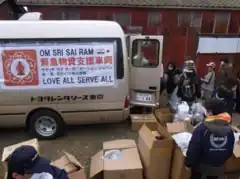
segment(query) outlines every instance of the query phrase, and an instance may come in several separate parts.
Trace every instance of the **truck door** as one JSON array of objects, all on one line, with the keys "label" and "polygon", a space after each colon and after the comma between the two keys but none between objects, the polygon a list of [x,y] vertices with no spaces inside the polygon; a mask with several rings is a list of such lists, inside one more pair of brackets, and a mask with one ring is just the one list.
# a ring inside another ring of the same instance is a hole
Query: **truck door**
[{"label": "truck door", "polygon": [[156,107],[159,105],[160,87],[160,80],[163,75],[162,58],[163,36],[131,36],[130,39],[130,94],[131,98],[130,102],[132,106]]}]

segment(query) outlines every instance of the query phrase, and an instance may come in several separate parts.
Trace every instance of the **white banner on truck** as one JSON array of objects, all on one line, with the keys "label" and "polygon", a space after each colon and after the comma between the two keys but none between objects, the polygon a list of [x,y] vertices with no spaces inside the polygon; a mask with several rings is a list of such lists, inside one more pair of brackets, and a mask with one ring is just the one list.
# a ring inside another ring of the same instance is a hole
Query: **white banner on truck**
[{"label": "white banner on truck", "polygon": [[92,43],[94,44],[79,44],[39,45],[35,46],[19,44],[19,47],[15,46],[0,46],[0,63],[1,71],[0,69],[1,89],[23,89],[46,88],[60,88],[83,87],[106,86],[110,86],[114,85],[114,79],[115,75],[114,70],[114,43],[108,43],[98,44]]}]

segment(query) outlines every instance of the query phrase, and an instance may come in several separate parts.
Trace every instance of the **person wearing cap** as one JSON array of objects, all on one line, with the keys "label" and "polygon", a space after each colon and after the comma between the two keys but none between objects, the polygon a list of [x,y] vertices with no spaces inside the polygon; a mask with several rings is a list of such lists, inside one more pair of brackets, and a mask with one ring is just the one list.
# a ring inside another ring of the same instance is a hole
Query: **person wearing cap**
[{"label": "person wearing cap", "polygon": [[217,179],[223,174],[224,170],[224,163],[230,158],[233,153],[234,144],[235,140],[233,131],[230,124],[232,119],[228,113],[223,113],[213,116],[209,116],[205,119],[203,123],[199,124],[194,131],[191,138],[186,155],[185,166],[192,169],[191,179],[199,179],[203,177],[201,176],[206,176],[207,179]]},{"label": "person wearing cap", "polygon": [[68,176],[65,170],[52,166],[49,160],[38,155],[38,154],[35,148],[31,146],[22,146],[18,148],[14,150],[14,151],[9,157],[7,161],[8,163],[8,172],[7,179],[68,179]]},{"label": "person wearing cap", "polygon": [[211,98],[211,94],[212,94],[215,88],[215,73],[214,68],[215,70],[216,64],[213,62],[211,62],[205,65],[208,67],[208,73],[203,77],[205,78],[201,78],[202,86],[201,85],[202,91],[202,95],[203,99],[207,101]]}]

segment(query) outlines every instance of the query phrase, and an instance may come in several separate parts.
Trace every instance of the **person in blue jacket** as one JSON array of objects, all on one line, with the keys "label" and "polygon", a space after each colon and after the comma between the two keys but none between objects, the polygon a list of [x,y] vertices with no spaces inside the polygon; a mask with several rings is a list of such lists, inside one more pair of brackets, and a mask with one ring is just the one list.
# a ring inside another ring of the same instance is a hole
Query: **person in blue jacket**
[{"label": "person in blue jacket", "polygon": [[68,179],[68,176],[65,170],[61,169],[58,168],[51,165],[49,160],[45,158],[39,156],[35,148],[31,146],[22,146],[16,149],[15,149],[8,159],[8,174],[7,179]]},{"label": "person in blue jacket", "polygon": [[194,131],[191,139],[189,145],[186,155],[185,166],[192,169],[191,179],[199,179],[203,176],[206,176],[207,179],[217,179],[223,174],[224,168],[224,164],[233,153],[234,144],[235,140],[233,132],[230,125],[231,120],[231,116],[227,113],[222,113],[215,116],[210,116],[206,118],[204,122],[199,125]]}]

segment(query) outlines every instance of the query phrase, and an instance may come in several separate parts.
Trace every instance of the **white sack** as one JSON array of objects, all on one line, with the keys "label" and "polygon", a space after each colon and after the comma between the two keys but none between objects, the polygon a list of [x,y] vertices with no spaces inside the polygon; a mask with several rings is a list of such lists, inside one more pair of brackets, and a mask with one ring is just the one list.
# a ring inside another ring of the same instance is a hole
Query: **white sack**
[{"label": "white sack", "polygon": [[190,139],[191,141],[192,134],[188,132],[181,132],[183,133],[179,133],[172,136],[175,141],[180,148],[186,157],[186,153],[189,145]]},{"label": "white sack", "polygon": [[39,174],[33,174],[30,179],[53,179],[53,176],[51,174],[47,173],[41,173]]},{"label": "white sack", "polygon": [[184,119],[191,116],[188,115],[190,115],[189,112],[190,109],[188,104],[186,104],[188,103],[184,101],[180,104],[178,104],[175,116],[174,117],[174,122],[182,121],[186,120]]},{"label": "white sack", "polygon": [[180,104],[181,100],[177,95],[178,87],[176,87],[171,95],[169,99],[169,105],[170,105],[172,110],[175,111],[176,111],[179,104]]},{"label": "white sack", "polygon": [[197,123],[202,122],[205,117],[205,115],[207,112],[206,108],[204,107],[203,106],[201,103],[197,102],[198,103],[193,103],[191,107],[191,109],[192,119],[193,123]]},{"label": "white sack", "polygon": [[240,133],[240,132],[234,132],[235,142],[235,143],[239,141]]}]

